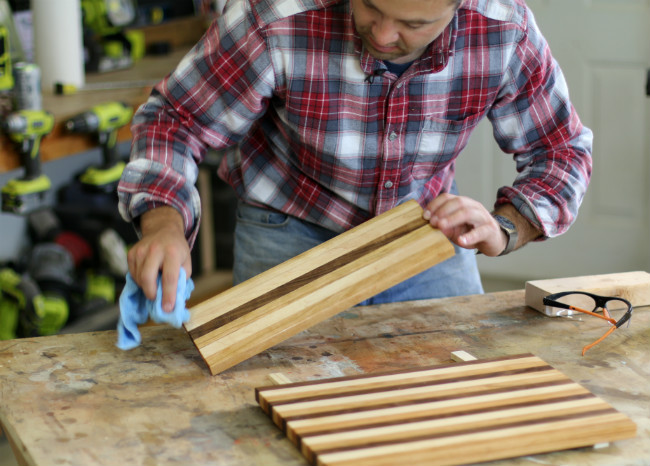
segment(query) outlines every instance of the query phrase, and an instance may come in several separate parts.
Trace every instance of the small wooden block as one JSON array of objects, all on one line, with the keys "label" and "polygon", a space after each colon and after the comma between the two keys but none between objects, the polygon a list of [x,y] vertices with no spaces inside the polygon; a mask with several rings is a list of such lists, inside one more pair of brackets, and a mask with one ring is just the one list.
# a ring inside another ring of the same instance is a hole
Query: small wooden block
[{"label": "small wooden block", "polygon": [[440,230],[432,228],[422,216],[422,209],[416,201],[407,202],[220,294],[200,303],[191,309],[191,318],[185,327],[212,374],[217,374],[324,320],[455,255],[453,246]]},{"label": "small wooden block", "polygon": [[636,436],[636,425],[627,417],[533,354],[521,355],[397,371],[337,378],[256,388],[255,395],[260,406],[312,464],[322,466],[391,466],[402,463],[445,466],[467,464],[588,446]]},{"label": "small wooden block", "polygon": [[292,382],[285,374],[281,373],[272,373],[268,375],[269,380],[275,385],[282,385],[292,383]]},{"label": "small wooden block", "polygon": [[460,350],[459,351],[455,351],[451,352],[451,359],[456,362],[462,362],[475,360],[478,359],[466,351]]},{"label": "small wooden block", "polygon": [[[625,298],[635,306],[644,306],[650,304],[650,274],[644,271],[564,278],[530,281],[526,282],[525,289],[525,303],[530,307],[548,315],[557,315],[553,313],[547,313],[542,299],[549,294],[565,291],[583,291],[601,295]],[[570,304],[580,306],[579,302]]]}]

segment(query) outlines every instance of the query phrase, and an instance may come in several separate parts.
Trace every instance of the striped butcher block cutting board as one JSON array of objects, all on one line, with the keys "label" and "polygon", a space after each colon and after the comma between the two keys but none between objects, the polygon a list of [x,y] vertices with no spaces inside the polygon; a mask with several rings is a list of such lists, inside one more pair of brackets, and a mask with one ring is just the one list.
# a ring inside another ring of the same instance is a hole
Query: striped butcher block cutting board
[{"label": "striped butcher block cutting board", "polygon": [[627,417],[534,355],[522,355],[398,371],[256,388],[256,398],[260,406],[312,464],[344,466],[433,465],[458,465],[587,446],[636,436],[636,425]]},{"label": "striped butcher block cutting board", "polygon": [[432,228],[422,216],[423,210],[416,201],[408,201],[308,251],[193,307],[190,320],[184,326],[212,373],[217,374],[310,327],[453,256],[454,247],[439,230]]}]

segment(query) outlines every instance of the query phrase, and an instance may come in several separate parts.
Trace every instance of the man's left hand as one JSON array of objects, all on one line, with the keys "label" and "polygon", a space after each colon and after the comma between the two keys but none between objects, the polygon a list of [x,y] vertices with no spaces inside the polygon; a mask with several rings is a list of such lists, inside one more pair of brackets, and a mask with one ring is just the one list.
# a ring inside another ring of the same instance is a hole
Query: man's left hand
[{"label": "man's left hand", "polygon": [[443,193],[428,204],[424,211],[424,217],[434,227],[440,230],[454,243],[461,247],[469,249],[475,249],[488,256],[497,256],[505,249],[507,242],[507,237],[489,211],[479,202],[467,197]]}]

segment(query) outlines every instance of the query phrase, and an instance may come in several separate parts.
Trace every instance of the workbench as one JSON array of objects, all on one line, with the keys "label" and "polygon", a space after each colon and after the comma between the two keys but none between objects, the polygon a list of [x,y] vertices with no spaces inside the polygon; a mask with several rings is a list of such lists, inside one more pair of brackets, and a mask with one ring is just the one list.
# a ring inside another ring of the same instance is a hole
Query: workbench
[{"label": "workbench", "polygon": [[186,332],[164,326],[142,327],[143,345],[126,353],[117,349],[115,331],[65,335],[0,342],[0,420],[21,464],[40,465],[271,465],[287,466],[307,464],[298,451],[270,421],[255,402],[253,388],[270,384],[268,375],[281,372],[293,382],[438,364],[452,364],[450,352],[464,349],[480,359],[532,352],[631,418],[637,425],[637,438],[615,442],[603,448],[584,448],[499,462],[492,464],[517,465],[532,464],[647,465],[650,458],[650,312],[646,307],[636,309],[630,326],[621,328],[583,357],[581,348],[604,333],[600,319],[578,320],[547,317],[525,305],[523,289],[482,295],[351,308],[218,375],[212,376]]}]

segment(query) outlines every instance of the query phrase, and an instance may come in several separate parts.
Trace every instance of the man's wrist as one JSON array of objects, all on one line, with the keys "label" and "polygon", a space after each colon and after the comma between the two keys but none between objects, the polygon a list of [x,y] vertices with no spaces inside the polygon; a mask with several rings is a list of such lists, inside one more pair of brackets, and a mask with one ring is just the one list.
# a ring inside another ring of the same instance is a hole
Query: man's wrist
[{"label": "man's wrist", "polygon": [[156,231],[164,227],[177,226],[184,235],[184,223],[181,214],[174,208],[170,206],[161,206],[144,213],[140,216],[140,229],[143,235],[145,235],[153,231]]},{"label": "man's wrist", "polygon": [[493,218],[497,221],[501,230],[506,236],[506,245],[503,251],[498,255],[501,256],[506,255],[513,251],[516,247],[518,239],[518,233],[517,229],[515,225],[511,220],[506,217],[497,214],[493,214]]}]

